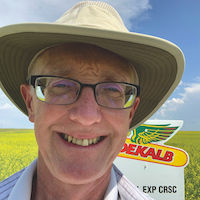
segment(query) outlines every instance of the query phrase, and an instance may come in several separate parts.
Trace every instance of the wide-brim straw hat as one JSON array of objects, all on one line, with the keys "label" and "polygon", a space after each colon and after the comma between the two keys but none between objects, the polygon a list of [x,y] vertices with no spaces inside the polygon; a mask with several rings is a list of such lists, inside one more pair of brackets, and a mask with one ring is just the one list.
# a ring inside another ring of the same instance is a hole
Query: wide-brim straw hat
[{"label": "wide-brim straw hat", "polygon": [[128,31],[119,15],[115,9],[106,3],[102,2],[84,1],[79,3],[69,10],[59,19],[54,23],[28,23],[12,25],[0,28],[0,80],[1,88],[8,97],[21,111],[27,115],[27,112],[25,104],[20,93],[20,85],[26,82],[27,72],[29,64],[34,56],[40,51],[48,47],[70,42],[77,42],[93,44],[113,52],[129,60],[135,67],[138,74],[141,88],[140,97],[140,103],[132,122],[131,128],[135,128],[153,115],[167,99],[174,90],[180,81],[184,70],[184,57],[182,52],[177,46],[170,42],[156,37],[137,33],[133,33]]}]

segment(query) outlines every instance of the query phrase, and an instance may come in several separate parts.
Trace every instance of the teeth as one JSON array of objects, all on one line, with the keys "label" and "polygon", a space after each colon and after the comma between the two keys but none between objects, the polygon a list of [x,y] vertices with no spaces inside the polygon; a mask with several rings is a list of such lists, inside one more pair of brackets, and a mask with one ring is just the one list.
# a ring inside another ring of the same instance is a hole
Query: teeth
[{"label": "teeth", "polygon": [[94,144],[97,142],[97,138],[95,138],[93,139],[92,140]]},{"label": "teeth", "polygon": [[83,147],[84,146],[88,146],[89,144],[89,143],[88,139],[84,139],[82,142]]},{"label": "teeth", "polygon": [[76,138],[73,138],[72,141],[73,144],[76,144]]},{"label": "teeth", "polygon": [[68,136],[68,142],[71,142],[72,140],[72,136]]},{"label": "teeth", "polygon": [[81,139],[77,139],[76,142],[77,145],[82,145],[82,140]]},{"label": "teeth", "polygon": [[93,140],[91,139],[89,139],[89,144],[92,144],[93,142]]},{"label": "teeth", "polygon": [[66,135],[68,134],[63,134],[63,138],[64,140],[69,142],[70,143],[71,143],[82,146],[87,146],[89,145],[98,143],[99,140],[100,142],[100,137],[95,138],[91,139],[81,139],[75,138],[71,136]]}]

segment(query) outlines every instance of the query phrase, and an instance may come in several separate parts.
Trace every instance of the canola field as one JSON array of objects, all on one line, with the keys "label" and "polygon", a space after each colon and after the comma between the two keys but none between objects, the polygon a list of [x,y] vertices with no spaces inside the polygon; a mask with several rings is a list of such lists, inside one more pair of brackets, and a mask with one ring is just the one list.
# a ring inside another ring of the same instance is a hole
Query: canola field
[{"label": "canola field", "polygon": [[[25,167],[34,160],[37,156],[37,151],[38,151],[36,143],[34,136],[33,130],[25,129],[0,129],[0,181]],[[190,157],[190,161],[188,165],[185,169],[185,190],[186,200],[200,200],[200,140],[200,132],[183,131],[179,131],[175,136],[165,144],[183,149],[188,153]]]},{"label": "canola field", "polygon": [[186,200],[200,200],[200,150],[200,131],[196,132],[188,131],[179,131],[175,136],[166,143],[165,144],[183,149],[184,150],[189,154],[190,160],[188,165],[185,169],[185,192]]}]

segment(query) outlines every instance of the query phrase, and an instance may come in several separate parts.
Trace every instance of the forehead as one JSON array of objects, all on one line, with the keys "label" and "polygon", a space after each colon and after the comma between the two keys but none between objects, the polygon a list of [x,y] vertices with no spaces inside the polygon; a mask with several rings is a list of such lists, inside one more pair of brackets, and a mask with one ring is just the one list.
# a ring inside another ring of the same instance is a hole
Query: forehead
[{"label": "forehead", "polygon": [[70,43],[50,48],[45,51],[38,56],[33,65],[34,74],[39,74],[64,76],[75,79],[77,78],[90,78],[97,77],[98,81],[102,81],[102,78],[107,79],[118,81],[130,81],[131,75],[133,72],[130,67],[128,61],[121,57],[109,51],[93,45],[77,43]]}]

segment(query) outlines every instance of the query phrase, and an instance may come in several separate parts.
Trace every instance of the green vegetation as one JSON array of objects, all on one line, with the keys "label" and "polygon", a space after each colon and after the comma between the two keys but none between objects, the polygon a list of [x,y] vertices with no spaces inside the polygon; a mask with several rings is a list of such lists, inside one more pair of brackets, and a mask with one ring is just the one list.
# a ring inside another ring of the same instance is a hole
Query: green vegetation
[{"label": "green vegetation", "polygon": [[185,190],[186,196],[186,200],[200,200],[200,194],[199,190],[200,186],[200,153],[199,155],[200,149],[200,132],[194,131],[180,131],[171,139],[170,139],[168,143],[165,143],[168,145],[177,147],[183,149],[189,154],[190,160],[188,165],[185,169],[185,178],[186,192]]},{"label": "green vegetation", "polygon": [[25,167],[34,160],[37,156],[37,147],[36,142],[34,136],[33,130],[23,129],[0,129],[0,180],[2,180]]},{"label": "green vegetation", "polygon": [[[0,181],[11,175],[16,172],[23,168],[33,161],[37,156],[37,147],[36,142],[34,136],[33,130],[25,129],[0,129]],[[183,149],[189,153],[190,159],[189,165],[185,169],[186,191],[186,200],[200,200],[199,188],[200,186],[200,153],[199,155],[200,149],[200,132],[180,131],[167,143],[167,145],[174,146]]]}]

